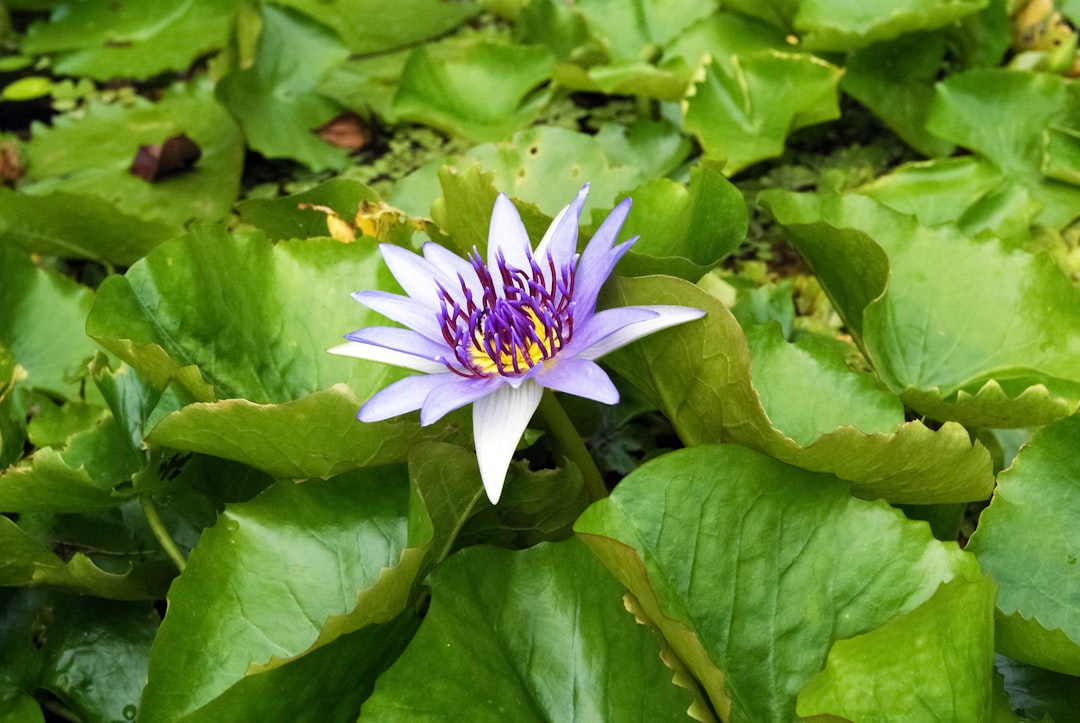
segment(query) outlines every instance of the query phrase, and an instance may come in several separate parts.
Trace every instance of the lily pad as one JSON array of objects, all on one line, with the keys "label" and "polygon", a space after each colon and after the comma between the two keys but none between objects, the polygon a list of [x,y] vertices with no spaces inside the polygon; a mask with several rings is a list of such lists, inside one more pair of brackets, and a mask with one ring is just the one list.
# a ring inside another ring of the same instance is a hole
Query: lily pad
[{"label": "lily pad", "polygon": [[1056,133],[1080,133],[1080,90],[1074,82],[1049,73],[1032,73],[1001,69],[977,69],[951,76],[940,83],[927,120],[927,130],[975,152],[997,165],[1010,182],[1020,184],[1044,207],[1037,220],[1045,225],[1057,228],[1063,227],[1080,215],[1080,186],[1061,180],[1062,174],[1052,170],[1067,164],[1072,157],[1068,148],[1049,141]]},{"label": "lily pad", "polygon": [[7,517],[0,516],[0,587],[19,586],[39,586],[71,593],[116,600],[156,600],[164,593],[175,571],[169,564],[158,560],[130,563],[123,572],[109,572],[96,565],[87,555],[77,552],[66,561],[33,538]]},{"label": "lily pad", "polygon": [[[99,289],[97,303],[87,321],[87,331],[159,388],[187,389],[179,398],[164,396],[149,423],[156,426],[147,436],[158,444],[212,454],[247,463],[272,474],[289,477],[328,476],[356,466],[399,460],[420,429],[416,420],[361,424],[353,418],[363,400],[404,373],[394,367],[329,355],[325,350],[340,343],[343,334],[382,318],[352,302],[348,294],[358,289],[397,289],[374,244],[344,244],[326,238],[270,243],[260,234],[244,237],[231,236],[219,228],[206,228],[162,245],[122,276],[109,277]],[[432,434],[444,438],[450,426],[440,426]]]},{"label": "lily pad", "polygon": [[261,7],[262,27],[252,67],[234,71],[219,82],[216,92],[222,103],[237,119],[244,131],[248,145],[268,157],[294,159],[316,170],[342,168],[347,160],[347,151],[333,146],[321,139],[314,131],[345,110],[338,102],[318,92],[318,85],[348,57],[349,53],[332,31],[295,12],[264,3]]},{"label": "lily pad", "polygon": [[176,227],[169,222],[141,219],[120,211],[107,200],[72,193],[56,192],[38,196],[20,193],[0,186],[0,244],[18,244],[32,253],[61,257],[90,259],[109,264],[125,266],[132,264],[161,242],[175,235]]},{"label": "lily pad", "polygon": [[[774,394],[768,401],[790,432],[778,428],[761,403],[756,366],[769,360],[752,358],[746,337],[733,316],[717,299],[689,283],[667,278],[619,279],[603,296],[610,305],[673,304],[705,309],[705,319],[658,333],[605,357],[606,363],[642,391],[673,423],[682,443],[690,445],[733,441],[805,469],[830,473],[851,482],[854,494],[869,498],[881,497],[897,503],[928,504],[986,499],[993,488],[992,462],[986,447],[972,442],[966,429],[954,422],[934,431],[918,421],[904,422],[898,411],[864,374],[849,371],[827,353],[798,354],[799,349],[786,350],[762,376],[782,374],[787,364],[806,364],[801,374],[811,373],[819,387],[790,395]],[[894,429],[884,433],[889,417],[897,421]],[[857,418],[870,429],[863,430],[851,425]],[[789,435],[811,440],[804,446]],[[866,404],[878,412],[864,412]]]},{"label": "lily pad", "polygon": [[663,273],[693,281],[718,264],[741,244],[746,235],[747,212],[742,193],[723,176],[720,164],[704,161],[691,169],[689,185],[684,185],[666,178],[657,178],[637,188],[630,194],[633,204],[622,231],[621,237],[640,236],[633,248],[620,263],[618,272],[629,275],[639,275]]},{"label": "lily pad", "polygon": [[728,13],[717,15],[697,25],[671,48],[671,52],[703,65],[683,106],[685,129],[697,137],[707,156],[727,161],[725,171],[731,175],[760,160],[781,155],[788,134],[800,128],[839,118],[837,86],[843,71],[818,57],[795,50],[785,43],[782,34],[753,20]]},{"label": "lily pad", "polygon": [[86,76],[103,81],[116,77],[146,79],[170,70],[185,71],[199,57],[221,49],[228,43],[230,27],[238,4],[235,0],[164,0],[145,6],[135,3],[120,3],[109,0],[85,0],[78,2],[63,2],[53,13],[49,20],[30,24],[20,50],[28,54],[59,54],[52,68],[60,75]]},{"label": "lily pad", "polygon": [[70,398],[77,398],[80,384],[78,380],[97,348],[83,330],[84,321],[93,301],[92,292],[64,277],[36,268],[25,251],[0,241],[0,343],[26,374],[22,382],[27,388],[37,388]]},{"label": "lily pad", "polygon": [[[152,647],[142,714],[147,719],[221,720],[222,713],[252,709],[266,693],[259,676],[273,676],[276,704],[294,696],[327,716],[342,696],[342,706],[357,706],[365,685],[369,686],[382,665],[380,657],[399,629],[371,627],[395,621],[407,602],[423,549],[411,546],[407,518],[408,492],[402,468],[370,468],[364,471],[299,485],[283,481],[250,502],[228,506],[216,525],[203,534],[183,573],[170,588],[168,612]],[[324,647],[324,656],[348,652],[362,656],[348,665],[353,675],[324,677],[328,660],[303,661]],[[329,650],[331,643],[369,627],[365,651],[339,647]],[[291,668],[297,675],[272,674],[280,668]],[[209,605],[216,611],[214,615],[203,614]],[[293,694],[281,696],[286,686]]]},{"label": "lily pad", "polygon": [[[832,477],[800,470],[736,445],[706,445],[667,454],[640,467],[621,482],[610,497],[591,506],[574,528],[617,578],[637,597],[646,613],[704,687],[715,709],[726,722],[794,720],[797,694],[825,664],[828,651],[836,642],[877,630],[930,600],[942,581],[979,579],[978,562],[955,544],[935,541],[927,525],[907,521],[900,512],[880,501],[868,502],[851,497],[845,484]],[[955,631],[964,646],[985,646],[986,625],[970,624]],[[892,700],[880,700],[874,713],[887,718]],[[987,664],[985,674],[988,686],[992,668]]]},{"label": "lily pad", "polygon": [[944,583],[928,601],[871,632],[834,644],[825,667],[798,695],[797,713],[804,718],[828,715],[848,720],[872,719],[886,713],[889,717],[928,721],[989,720],[992,702],[993,638],[993,604],[996,587],[987,577],[974,581],[955,579]]},{"label": "lily pad", "polygon": [[985,571],[998,582],[998,651],[1019,660],[1075,676],[1080,674],[1080,594],[1075,571],[1080,551],[1075,535],[1077,502],[1080,497],[1080,466],[1074,453],[1080,441],[1080,416],[1074,415],[1038,431],[1020,451],[1011,467],[999,476],[997,491],[989,508],[983,512],[968,547],[978,558]]},{"label": "lily pad", "polygon": [[516,552],[490,547],[471,547],[457,553],[431,576],[432,604],[415,638],[400,659],[381,679],[361,712],[365,721],[409,721],[445,719],[449,710],[454,717],[477,721],[628,720],[685,720],[691,696],[671,683],[672,671],[660,660],[665,641],[626,613],[622,603],[624,591],[577,539]]},{"label": "lily pad", "polygon": [[276,4],[292,7],[317,20],[327,27],[335,29],[352,54],[373,54],[408,45],[444,34],[479,12],[480,6],[470,0],[447,2],[439,0],[397,0],[389,7],[384,0],[282,0]]},{"label": "lily pad", "polygon": [[[767,191],[761,197],[817,275],[853,334],[858,338],[882,380],[912,406],[926,414],[978,426],[1021,427],[1043,424],[1080,407],[1080,293],[1048,256],[1008,248],[993,237],[968,238],[951,225],[924,227],[913,217],[901,214],[860,195],[822,195]],[[858,278],[843,275],[853,263],[867,270]]]},{"label": "lily pad", "polygon": [[[0,634],[5,642],[5,654],[0,666],[0,720],[13,723],[45,720],[32,694],[51,694],[63,700],[82,720],[92,723],[133,719],[137,715],[150,645],[158,625],[157,615],[147,603],[119,604],[90,598],[37,591],[0,591]],[[23,702],[14,703],[15,695]]]},{"label": "lily pad", "polygon": [[882,120],[908,143],[925,156],[949,156],[953,149],[953,145],[927,131],[925,125],[930,105],[935,96],[934,84],[946,51],[946,36],[942,33],[915,33],[904,35],[894,40],[875,44],[854,53],[845,66],[845,74],[841,81],[841,88],[861,103],[872,109]]},{"label": "lily pad", "polygon": [[[238,192],[243,155],[243,139],[231,118],[214,99],[209,82],[197,81],[172,86],[156,104],[139,98],[129,106],[91,101],[84,116],[76,118],[68,113],[55,119],[51,128],[34,123],[32,140],[27,145],[27,177],[18,189],[24,194],[40,196],[62,192],[104,200],[126,216],[113,221],[121,231],[131,216],[150,223],[144,234],[160,233],[160,224],[166,224],[174,236],[182,232],[183,226],[192,221],[216,221],[227,215]],[[192,170],[150,183],[129,171],[140,145],[159,144],[172,136],[185,134],[199,145],[201,157]],[[56,197],[52,209],[65,214],[79,210],[62,208],[63,197]]]},{"label": "lily pad", "polygon": [[495,141],[528,124],[536,117],[543,95],[532,92],[551,76],[556,61],[546,47],[496,43],[479,36],[468,38],[452,38],[435,45],[425,45],[416,49],[405,64],[392,111],[398,118],[427,124],[476,141]]}]

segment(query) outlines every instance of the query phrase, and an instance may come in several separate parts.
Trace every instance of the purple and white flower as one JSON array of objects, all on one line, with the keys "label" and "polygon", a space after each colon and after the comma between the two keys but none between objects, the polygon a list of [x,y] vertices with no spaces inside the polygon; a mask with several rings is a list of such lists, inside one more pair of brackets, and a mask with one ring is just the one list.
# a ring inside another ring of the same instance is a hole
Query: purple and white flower
[{"label": "purple and white flower", "polygon": [[486,264],[475,250],[465,260],[433,242],[423,245],[422,255],[385,243],[380,248],[384,260],[408,296],[379,291],[358,291],[353,298],[407,328],[372,326],[345,335],[350,342],[328,350],[333,353],[382,362],[424,372],[393,383],[372,396],[359,410],[358,420],[375,422],[419,409],[422,426],[431,424],[453,410],[472,403],[475,445],[483,484],[491,503],[498,502],[513,452],[540,401],[543,387],[611,404],[619,402],[618,390],[594,359],[653,332],[703,316],[702,310],[677,306],[639,306],[595,311],[598,293],[615,266],[637,238],[615,246],[615,239],[630,210],[628,197],[609,214],[579,257],[576,251],[579,219],[588,190],[587,183],[568,206],[559,213],[534,251],[514,204],[502,193],[496,199],[490,225]]}]

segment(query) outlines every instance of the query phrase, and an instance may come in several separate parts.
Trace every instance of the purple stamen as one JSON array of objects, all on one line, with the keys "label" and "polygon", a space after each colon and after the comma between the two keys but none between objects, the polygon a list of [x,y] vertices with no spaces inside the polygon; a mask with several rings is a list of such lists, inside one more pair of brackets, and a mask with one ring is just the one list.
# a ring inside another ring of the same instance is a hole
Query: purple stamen
[{"label": "purple stamen", "polygon": [[575,263],[571,262],[558,269],[550,252],[543,267],[527,250],[528,270],[509,266],[501,251],[496,254],[497,275],[481,261],[479,253],[475,249],[467,256],[482,290],[479,305],[473,291],[460,275],[461,300],[455,299],[446,288],[439,286],[440,300],[439,321],[443,337],[454,351],[455,359],[443,362],[453,372],[463,377],[518,376],[526,373],[541,361],[552,358],[572,337]]}]

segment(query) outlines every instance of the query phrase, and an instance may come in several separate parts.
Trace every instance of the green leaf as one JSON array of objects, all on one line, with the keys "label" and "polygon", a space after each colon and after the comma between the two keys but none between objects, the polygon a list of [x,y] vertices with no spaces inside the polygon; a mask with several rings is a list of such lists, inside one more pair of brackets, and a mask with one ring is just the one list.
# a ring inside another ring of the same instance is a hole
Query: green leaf
[{"label": "green leaf", "polygon": [[204,227],[160,246],[121,276],[110,276],[99,288],[96,303],[87,320],[87,332],[161,389],[184,368],[196,364],[203,380],[213,388],[217,398],[244,398],[258,404],[290,402],[343,381],[360,394],[370,394],[401,375],[382,365],[361,363],[327,354],[324,350],[339,343],[343,334],[365,325],[382,322],[382,316],[365,310],[348,297],[356,289],[397,289],[374,245],[349,245],[323,238],[270,244],[260,233],[233,237],[220,227]]},{"label": "green leaf", "polygon": [[998,655],[995,666],[1004,677],[1004,687],[1008,694],[1008,699],[1019,714],[1030,720],[1039,720],[1048,715],[1057,721],[1068,721],[1074,712],[1080,708],[1080,679],[1027,665],[1018,662]]},{"label": "green leaf", "polygon": [[781,155],[788,133],[803,127],[839,118],[837,85],[843,71],[815,56],[797,51],[786,42],[784,33],[746,16],[723,12],[694,25],[667,49],[669,57],[680,57],[698,69],[692,87],[683,103],[683,118],[686,131],[696,136],[707,156],[726,161],[726,174],[731,175],[759,160]]},{"label": "green leaf", "polygon": [[[133,475],[145,466],[143,454],[132,447],[128,432],[109,415],[95,422],[69,439],[62,449],[40,448],[27,460],[5,470],[0,475],[0,510],[11,512],[79,512],[106,509],[121,504],[131,496],[130,482]],[[116,490],[120,486],[126,486],[125,491]]]},{"label": "green leaf", "polygon": [[438,0],[396,0],[391,7],[382,0],[282,0],[277,4],[294,8],[335,30],[353,54],[373,54],[408,45],[446,33],[479,11],[479,5],[468,0],[457,2],[445,2]]},{"label": "green leaf", "polygon": [[555,61],[546,47],[495,43],[477,36],[470,38],[452,38],[437,44],[418,47],[406,63],[392,109],[398,118],[426,124],[477,141],[496,141],[525,126],[535,119],[544,95],[532,92],[553,73]]},{"label": "green leaf", "polygon": [[945,4],[929,0],[873,1],[855,6],[842,0],[805,0],[799,2],[793,20],[794,29],[806,47],[815,50],[843,51],[865,47],[875,42],[891,39],[915,31],[936,29],[947,26],[986,7],[989,0],[959,0]]},{"label": "green leaf", "polygon": [[[861,343],[881,379],[906,402],[930,418],[955,420],[975,426],[1018,427],[1041,425],[1080,407],[1080,373],[1074,360],[1080,355],[1080,293],[1048,256],[1008,248],[993,237],[968,238],[951,225],[929,227],[860,195],[823,195],[768,191],[760,196],[817,275],[842,317]],[[874,270],[855,281],[842,275],[858,264]]]},{"label": "green leaf", "polygon": [[459,413],[423,432],[414,416],[377,423],[360,423],[354,417],[364,400],[342,383],[294,401],[275,404],[260,404],[243,399],[190,404],[161,417],[152,418],[147,440],[154,444],[207,454],[244,463],[275,477],[296,479],[331,476],[354,468],[403,461],[416,441],[455,438],[460,424],[468,424]]},{"label": "green leaf", "polygon": [[840,88],[869,108],[910,145],[925,156],[946,156],[951,154],[954,145],[926,131],[925,124],[930,105],[935,96],[934,84],[943,62],[946,48],[946,39],[943,33],[912,33],[887,42],[878,43],[858,51],[851,56],[846,65]]},{"label": "green leaf", "polygon": [[[715,709],[726,722],[794,720],[797,694],[824,665],[828,651],[836,642],[878,629],[929,600],[942,581],[978,579],[978,563],[954,544],[935,541],[927,525],[907,521],[900,512],[880,501],[866,502],[849,496],[847,486],[829,476],[802,471],[736,445],[707,445],[671,453],[643,465],[624,479],[609,497],[591,506],[574,528],[618,579],[632,591],[678,655],[702,683]],[[963,631],[964,645],[977,645],[978,625]]]},{"label": "green leaf", "polygon": [[1080,675],[1080,588],[1075,572],[1080,550],[1074,532],[1078,524],[1075,518],[1080,500],[1080,464],[1074,455],[1080,440],[1080,416],[1075,415],[1038,431],[1019,452],[1012,466],[999,476],[998,486],[990,507],[984,510],[968,547],[978,558],[985,571],[999,583],[997,650],[1018,660],[1072,675]]},{"label": "green leaf", "polygon": [[633,188],[646,179],[641,171],[632,166],[620,165],[613,161],[596,137],[551,126],[541,126],[516,133],[509,140],[475,147],[468,152],[463,160],[479,162],[484,171],[494,172],[494,187],[513,198],[532,204],[547,217],[552,218],[571,201],[582,186],[588,181],[591,189],[581,217],[588,219],[595,210],[602,210],[605,214]]},{"label": "green leaf", "polygon": [[[190,221],[216,221],[227,215],[238,192],[244,147],[240,133],[229,116],[215,101],[209,82],[200,81],[171,86],[155,104],[138,97],[129,106],[91,101],[84,115],[59,115],[50,127],[34,124],[32,141],[27,144],[27,177],[18,190],[29,195],[72,194],[100,199],[114,206],[119,213],[111,220],[100,210],[103,220],[119,232],[132,225],[132,216],[148,224],[139,234],[144,240],[137,246],[122,240],[120,253],[99,248],[102,240],[94,239],[95,256],[129,260],[140,247],[169,228],[170,235],[179,234]],[[201,156],[192,169],[150,183],[129,172],[140,146],[164,143],[169,137],[185,134],[200,147]],[[67,215],[81,211],[81,204],[68,209],[60,205],[67,197],[54,195],[51,207]],[[66,230],[70,224],[56,221],[44,227],[56,234]],[[84,231],[67,243],[79,244],[78,238],[95,237]]]},{"label": "green leaf", "polygon": [[66,2],[56,9],[49,20],[31,24],[22,43],[21,52],[37,55],[60,53],[52,68],[60,75],[87,76],[103,81],[118,77],[143,80],[170,70],[184,71],[198,58],[226,46],[237,2],[218,0],[163,0],[145,7],[134,3],[118,3],[111,0],[84,0],[80,2]]},{"label": "green leaf", "polygon": [[993,659],[993,614],[996,586],[986,577],[973,581],[956,579],[943,583],[929,600],[912,610],[863,635],[837,642],[830,651],[825,669],[816,675],[798,695],[797,711],[800,717],[832,715],[845,720],[900,719],[949,722],[988,720],[991,708]]},{"label": "green leaf", "polygon": [[128,562],[122,572],[110,572],[98,566],[85,554],[77,552],[66,561],[28,535],[19,525],[5,516],[0,517],[0,586],[40,586],[77,594],[120,600],[156,600],[164,593],[175,570],[167,563],[157,560]]},{"label": "green leaf", "polygon": [[960,156],[904,165],[892,172],[860,187],[856,190],[899,212],[914,216],[924,225],[933,226],[954,221],[966,235],[974,236],[983,231],[989,231],[1004,242],[1026,243],[1031,238],[1031,229],[1043,207],[1030,196],[1023,185],[1011,183],[992,162],[973,156]]},{"label": "green leaf", "polygon": [[705,319],[653,335],[605,357],[605,362],[634,385],[672,421],[681,440],[688,445],[734,441],[805,469],[830,473],[851,482],[853,493],[869,498],[883,497],[897,503],[928,504],[986,499],[994,486],[990,454],[980,443],[972,443],[967,430],[957,424],[946,424],[934,432],[918,421],[900,423],[891,433],[864,431],[852,426],[847,415],[868,402],[880,408],[883,400],[860,375],[843,369],[835,362],[810,356],[795,360],[808,365],[823,386],[806,395],[819,403],[801,405],[802,392],[793,399],[776,398],[774,403],[791,405],[779,408],[808,436],[816,433],[816,439],[804,447],[775,426],[761,403],[756,381],[752,383],[752,360],[744,333],[725,306],[703,290],[680,280],[658,277],[617,280],[602,296],[608,306],[670,304],[705,309]]},{"label": "green leaf", "polygon": [[24,251],[0,241],[0,345],[8,350],[16,363],[27,372],[22,384],[69,398],[77,398],[79,393],[79,379],[86,364],[96,351],[96,347],[83,330],[84,321],[92,303],[92,292],[64,277],[36,268]]},{"label": "green leaf", "polygon": [[271,158],[290,158],[317,170],[342,168],[347,161],[347,150],[334,147],[316,135],[315,131],[345,110],[340,104],[317,91],[318,84],[348,58],[348,51],[330,30],[297,13],[264,3],[261,8],[263,22],[253,66],[235,71],[222,79],[217,86],[217,97],[239,121],[250,147]]},{"label": "green leaf", "polygon": [[685,720],[691,697],[671,683],[672,672],[660,661],[664,641],[649,628],[636,624],[623,608],[623,589],[576,539],[515,552],[489,547],[471,547],[459,552],[431,575],[432,604],[415,638],[397,663],[381,679],[362,710],[364,721],[461,720],[479,721],[628,720]]},{"label": "green leaf", "polygon": [[691,152],[692,144],[673,123],[666,121],[655,121],[638,119],[628,124],[612,122],[604,124],[595,136],[597,142],[604,150],[611,166],[630,166],[638,169],[644,178],[654,178],[668,175],[681,165]]},{"label": "green leaf", "polygon": [[157,614],[146,604],[120,604],[87,598],[34,591],[0,591],[0,635],[5,641],[5,654],[0,665],[0,720],[21,723],[43,719],[32,698],[22,704],[22,717],[8,707],[4,694],[5,683],[20,688],[25,693],[46,692],[56,696],[85,723],[107,723],[135,719],[146,672],[149,648],[158,625]]},{"label": "green leaf", "polygon": [[689,25],[716,12],[716,0],[695,0],[674,4],[658,0],[633,0],[629,4],[623,0],[581,0],[574,5],[586,19],[590,32],[599,38],[614,60],[645,60],[656,51],[656,47],[666,45]]},{"label": "green leaf", "polygon": [[904,408],[899,399],[882,388],[872,375],[854,373],[846,366],[844,345],[819,336],[805,334],[792,344],[784,340],[779,323],[755,324],[744,329],[752,361],[753,384],[773,425],[801,446],[809,446],[819,437],[848,424],[867,434],[890,434],[904,421]]},{"label": "green leaf", "polygon": [[[183,573],[170,588],[168,612],[152,648],[142,714],[146,720],[219,721],[222,714],[265,705],[270,674],[274,702],[296,697],[313,702],[310,715],[325,719],[341,696],[347,708],[359,702],[350,689],[370,686],[384,655],[402,631],[394,626],[374,627],[395,620],[405,607],[425,548],[408,546],[408,490],[401,467],[365,469],[324,481],[280,482],[250,502],[228,506],[216,525],[204,532]],[[359,650],[353,637],[336,649],[345,659],[322,649],[366,628]],[[351,666],[362,675],[321,677],[334,664]]]},{"label": "green leaf", "polygon": [[[1050,73],[1033,73],[999,69],[977,69],[954,75],[938,84],[936,97],[927,120],[927,130],[973,151],[996,164],[1010,181],[1021,185],[1044,207],[1038,221],[1056,229],[1066,225],[1080,214],[1080,187],[1057,179],[1062,175],[1054,170],[1069,162],[1069,151],[1058,143],[1048,143],[1055,132],[1076,133],[1080,128],[1080,90],[1075,82]],[[1053,175],[1043,176],[1047,169]]]},{"label": "green leaf", "polygon": [[255,225],[273,240],[301,239],[331,236],[327,224],[327,214],[310,206],[324,206],[333,210],[344,220],[351,222],[356,215],[361,203],[365,201],[376,202],[380,200],[378,195],[364,184],[344,178],[334,178],[312,189],[282,198],[245,200],[237,204],[237,210],[244,220]]},{"label": "green leaf", "polygon": [[747,212],[742,193],[722,175],[719,164],[704,161],[691,169],[689,186],[664,178],[657,178],[636,189],[630,194],[633,204],[621,234],[623,238],[637,234],[641,238],[619,264],[620,274],[635,275],[663,273],[693,281],[718,264],[741,244],[746,235]]},{"label": "green leaf", "polygon": [[161,242],[174,235],[174,226],[165,222],[140,219],[120,211],[108,201],[92,197],[60,192],[37,196],[26,195],[0,186],[0,244],[18,244],[30,252],[45,255],[96,260],[104,263],[125,266],[132,264]]}]

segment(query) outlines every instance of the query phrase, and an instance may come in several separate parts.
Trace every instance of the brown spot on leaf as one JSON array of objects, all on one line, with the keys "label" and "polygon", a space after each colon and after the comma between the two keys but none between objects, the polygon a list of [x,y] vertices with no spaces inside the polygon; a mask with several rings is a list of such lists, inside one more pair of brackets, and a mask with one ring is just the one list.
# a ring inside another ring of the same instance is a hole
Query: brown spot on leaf
[{"label": "brown spot on leaf", "polygon": [[198,145],[184,134],[169,137],[163,144],[141,145],[130,168],[131,173],[149,182],[154,182],[168,176],[183,172],[191,168],[201,158],[201,151]]}]

